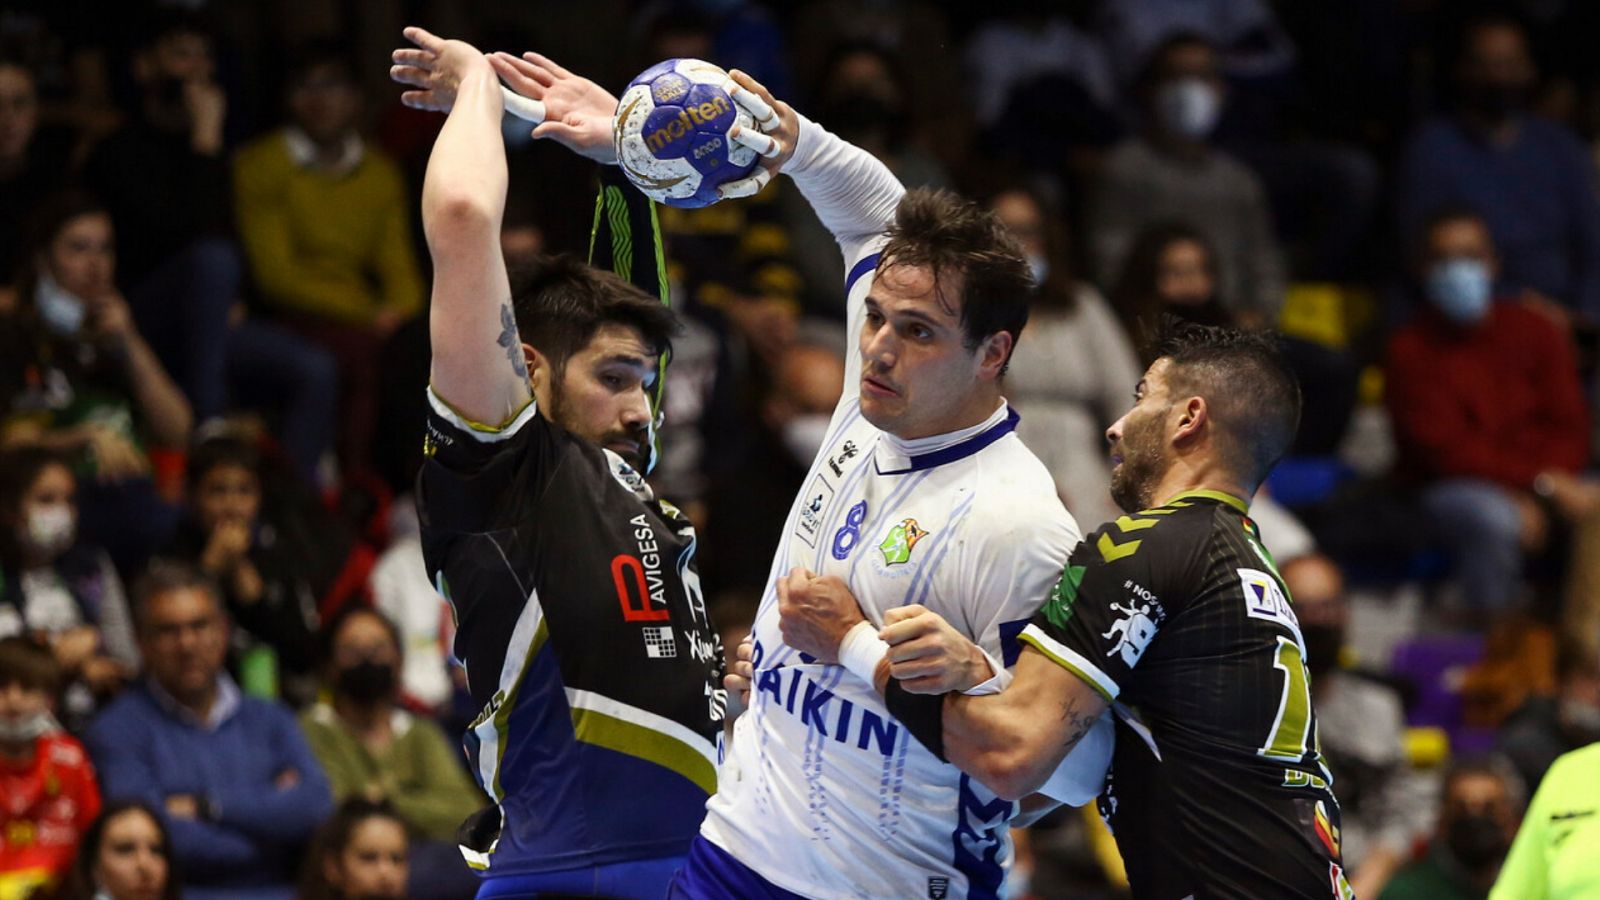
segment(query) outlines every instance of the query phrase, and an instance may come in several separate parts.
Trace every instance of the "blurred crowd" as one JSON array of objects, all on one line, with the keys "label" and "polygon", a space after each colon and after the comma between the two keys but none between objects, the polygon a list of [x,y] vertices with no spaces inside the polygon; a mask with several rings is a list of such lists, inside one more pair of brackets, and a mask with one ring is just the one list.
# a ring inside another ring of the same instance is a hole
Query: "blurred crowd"
[{"label": "blurred crowd", "polygon": [[[0,896],[11,897],[471,897],[475,883],[453,847],[456,826],[484,802],[456,747],[472,711],[450,653],[453,617],[424,571],[413,503],[427,372],[427,259],[416,223],[422,170],[442,117],[401,108],[387,60],[408,22],[491,49],[539,50],[615,91],[651,62],[683,55],[743,69],[815,120],[878,156],[907,184],[951,187],[988,204],[1023,246],[1039,288],[1006,383],[1021,429],[1085,533],[1113,516],[1103,430],[1127,408],[1148,357],[1142,338],[1161,314],[1279,332],[1307,399],[1300,437],[1251,510],[1296,600],[1323,742],[1344,812],[1343,853],[1358,895],[1393,900],[1486,896],[1528,803],[1557,759],[1600,739],[1600,479],[1595,468],[1600,357],[1600,65],[1584,37],[1600,33],[1600,7],[1572,0],[1293,3],[1262,0],[1003,0],[972,6],[909,0],[591,0],[587,2],[17,1],[0,14]],[[844,379],[843,272],[836,246],[791,184],[779,179],[752,200],[662,213],[674,305],[686,318],[668,377],[662,461],[652,480],[698,524],[702,580],[730,648],[750,623],[794,492],[819,448]],[[507,118],[512,177],[503,236],[506,259],[588,249],[594,172]],[[1119,868],[1098,820],[1065,810],[1019,839],[1016,895],[1118,896]]]}]

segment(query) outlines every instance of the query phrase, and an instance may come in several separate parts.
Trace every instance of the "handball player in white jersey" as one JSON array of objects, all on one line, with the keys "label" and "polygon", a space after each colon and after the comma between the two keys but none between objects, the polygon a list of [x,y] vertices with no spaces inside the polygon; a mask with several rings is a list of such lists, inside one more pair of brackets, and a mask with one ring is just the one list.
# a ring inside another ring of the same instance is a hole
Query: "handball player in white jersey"
[{"label": "handball player in white jersey", "polygon": [[[1026,318],[1032,287],[1027,264],[995,217],[949,192],[907,191],[881,162],[774,100],[762,86],[736,72],[735,99],[750,110],[764,133],[738,136],[769,158],[755,178],[723,188],[728,196],[756,190],[780,170],[791,178],[841,245],[847,269],[848,359],[846,386],[823,445],[790,512],[753,630],[750,707],[738,721],[701,834],[668,897],[998,897],[1012,856],[1008,827],[1019,817],[1064,801],[1079,806],[1098,794],[1111,751],[1110,721],[1102,721],[1039,795],[1017,804],[1002,799],[921,745],[892,715],[873,685],[874,668],[887,649],[877,634],[889,610],[913,605],[935,612],[983,651],[968,657],[980,693],[1000,691],[1019,652],[1017,636],[1055,584],[1080,531],[1060,502],[1047,470],[1014,434],[1018,416],[1002,396],[1003,375]],[[868,621],[851,631],[836,660],[807,657],[784,644],[779,605],[804,601],[808,583],[824,575],[848,582]],[[907,672],[922,644],[896,647],[897,672]]]},{"label": "handball player in white jersey", "polygon": [[[701,832],[668,895],[683,898],[999,897],[1012,856],[1008,826],[1061,802],[1082,805],[1098,794],[1111,753],[1110,720],[1094,727],[1039,794],[1016,803],[1002,799],[925,748],[893,717],[871,680],[887,647],[876,634],[890,608],[926,608],[951,624],[922,641],[973,649],[967,661],[973,694],[1000,691],[1019,652],[1018,635],[1055,584],[1080,530],[1061,504],[1048,472],[1014,434],[1018,417],[1001,396],[1002,378],[1026,316],[1032,283],[1021,252],[992,215],[950,193],[906,190],[880,161],[799,115],[745,75],[736,72],[731,92],[762,129],[735,136],[768,158],[752,178],[722,186],[725,198],[754,194],[780,170],[790,176],[840,243],[847,267],[848,328],[855,347],[847,355],[846,389],[784,529],[750,642],[754,670],[749,711],[740,718]],[[565,115],[534,130],[583,154],[587,144],[607,139],[616,100],[587,81],[532,53],[523,59],[495,53],[492,63],[511,89],[534,100],[565,99]],[[843,578],[870,622],[852,630],[836,661],[811,658],[785,646],[779,627],[779,600],[801,603],[813,578]],[[913,671],[921,641],[895,648],[896,674]]]}]

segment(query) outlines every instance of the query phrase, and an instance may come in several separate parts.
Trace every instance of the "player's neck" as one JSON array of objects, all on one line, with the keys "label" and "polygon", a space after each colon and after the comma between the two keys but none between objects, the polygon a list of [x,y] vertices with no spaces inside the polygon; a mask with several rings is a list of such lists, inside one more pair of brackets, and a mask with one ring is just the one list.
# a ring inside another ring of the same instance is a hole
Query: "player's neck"
[{"label": "player's neck", "polygon": [[960,434],[984,424],[1001,408],[1003,400],[999,392],[977,393],[949,416],[909,430],[905,434],[889,432],[902,443],[928,441],[936,442],[940,439]]},{"label": "player's neck", "polygon": [[1244,484],[1235,476],[1211,462],[1203,461],[1197,463],[1181,458],[1170,466],[1151,492],[1151,499],[1154,506],[1159,506],[1182,494],[1203,491],[1222,493],[1237,498],[1248,505],[1254,492],[1253,488]]}]

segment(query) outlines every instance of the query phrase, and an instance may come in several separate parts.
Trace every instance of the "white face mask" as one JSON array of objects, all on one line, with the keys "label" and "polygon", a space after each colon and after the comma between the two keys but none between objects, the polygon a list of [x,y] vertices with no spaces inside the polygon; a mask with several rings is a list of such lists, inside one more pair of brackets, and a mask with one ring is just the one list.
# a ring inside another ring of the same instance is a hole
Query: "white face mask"
[{"label": "white face mask", "polygon": [[28,516],[25,527],[27,543],[39,553],[53,558],[71,547],[75,539],[76,519],[75,509],[68,503],[35,508]]},{"label": "white face mask", "polygon": [[15,745],[29,743],[58,727],[54,718],[48,711],[42,711],[19,720],[0,719],[0,743]]},{"label": "white face mask", "polygon": [[1166,130],[1195,141],[1208,136],[1216,126],[1221,114],[1221,97],[1218,89],[1204,79],[1193,77],[1184,77],[1162,85],[1158,90],[1156,101],[1157,113]]},{"label": "white face mask", "polygon": [[70,337],[79,333],[87,316],[87,305],[84,300],[66,290],[46,271],[40,275],[34,298],[36,308],[46,328],[60,337]]},{"label": "white face mask", "polygon": [[809,467],[821,449],[826,438],[831,418],[825,414],[816,413],[797,416],[784,425],[782,431],[782,441],[794,460],[803,466]]}]

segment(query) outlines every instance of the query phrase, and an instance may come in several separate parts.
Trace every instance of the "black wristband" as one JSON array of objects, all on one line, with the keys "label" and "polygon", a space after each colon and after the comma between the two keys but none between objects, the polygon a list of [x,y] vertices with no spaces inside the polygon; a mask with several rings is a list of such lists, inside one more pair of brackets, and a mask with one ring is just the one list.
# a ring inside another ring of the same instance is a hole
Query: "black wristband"
[{"label": "black wristband", "polygon": [[891,678],[885,689],[885,704],[895,719],[906,726],[910,733],[942,762],[949,762],[944,751],[942,723],[945,695],[914,694],[905,690],[896,679]]}]

